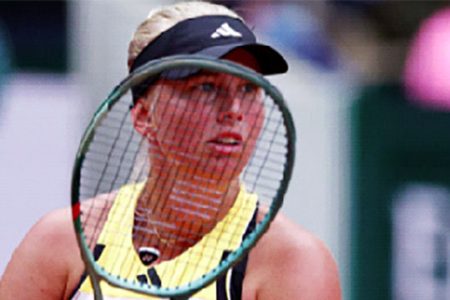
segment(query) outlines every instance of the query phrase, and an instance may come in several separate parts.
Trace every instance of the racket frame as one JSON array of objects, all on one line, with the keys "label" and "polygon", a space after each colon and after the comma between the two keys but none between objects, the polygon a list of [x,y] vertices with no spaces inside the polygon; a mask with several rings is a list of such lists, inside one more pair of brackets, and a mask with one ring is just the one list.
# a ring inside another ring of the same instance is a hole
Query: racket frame
[{"label": "racket frame", "polygon": [[[95,299],[99,300],[103,299],[100,284],[102,279],[113,286],[148,295],[180,300],[186,299],[214,281],[238,262],[240,258],[246,255],[268,228],[271,222],[275,217],[282,205],[284,196],[287,190],[294,166],[296,137],[293,119],[280,91],[260,74],[249,68],[232,62],[199,55],[176,55],[151,61],[140,67],[130,74],[118,85],[111,92],[98,108],[83,135],[76,157],[72,173],[71,196],[73,223],[82,258],[86,267],[86,271],[90,278],[94,292]],[[109,273],[102,267],[97,264],[86,240],[81,221],[81,209],[79,199],[79,191],[82,166],[90,144],[95,135],[96,127],[114,104],[132,87],[143,82],[147,79],[169,69],[185,68],[187,67],[203,69],[219,72],[223,72],[243,78],[263,88],[268,95],[273,99],[279,108],[282,115],[284,124],[287,129],[287,155],[284,167],[283,176],[279,187],[266,215],[256,226],[254,230],[244,239],[239,249],[232,252],[212,271],[200,278],[183,286],[175,288],[165,288],[157,287],[146,284],[131,284],[124,279],[119,278]]]}]

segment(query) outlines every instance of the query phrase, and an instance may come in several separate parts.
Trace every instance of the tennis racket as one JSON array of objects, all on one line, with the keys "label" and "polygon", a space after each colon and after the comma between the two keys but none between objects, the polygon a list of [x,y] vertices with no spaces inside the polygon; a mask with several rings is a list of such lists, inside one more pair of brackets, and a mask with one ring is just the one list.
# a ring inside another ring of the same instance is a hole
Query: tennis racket
[{"label": "tennis racket", "polygon": [[[96,111],[81,141],[74,164],[71,195],[73,220],[81,255],[96,299],[102,299],[107,286],[152,296],[175,299],[187,299],[216,280],[243,258],[268,228],[280,208],[291,177],[295,152],[295,131],[291,115],[280,92],[261,75],[246,67],[227,61],[192,55],[179,55],[152,61],[134,71],[118,85]],[[151,279],[141,277],[143,269],[154,275]]]}]

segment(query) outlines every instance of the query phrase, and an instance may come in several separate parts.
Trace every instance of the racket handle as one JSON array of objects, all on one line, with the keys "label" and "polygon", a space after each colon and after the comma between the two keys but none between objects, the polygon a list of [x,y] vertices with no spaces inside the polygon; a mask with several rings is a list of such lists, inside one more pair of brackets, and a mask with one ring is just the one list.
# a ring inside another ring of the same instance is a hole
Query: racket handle
[{"label": "racket handle", "polygon": [[91,275],[89,276],[90,278],[91,284],[93,288],[94,292],[94,299],[97,300],[103,300],[103,296],[101,290],[100,284],[100,280],[97,279],[99,278],[94,278],[95,275]]}]

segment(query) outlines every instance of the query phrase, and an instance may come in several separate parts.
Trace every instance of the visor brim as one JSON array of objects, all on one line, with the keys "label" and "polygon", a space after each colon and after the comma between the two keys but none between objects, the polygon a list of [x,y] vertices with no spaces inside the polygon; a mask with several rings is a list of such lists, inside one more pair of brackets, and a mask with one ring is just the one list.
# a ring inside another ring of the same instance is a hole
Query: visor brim
[{"label": "visor brim", "polygon": [[[271,47],[266,45],[256,43],[246,44],[242,43],[240,44],[230,44],[215,46],[203,49],[195,54],[207,56],[215,58],[220,58],[238,49],[243,49],[250,53],[257,60],[262,75],[270,75],[286,73],[288,70],[288,64],[281,54]],[[185,68],[169,71],[165,71],[161,76],[167,79],[181,79],[197,73],[200,69],[190,68]]]}]

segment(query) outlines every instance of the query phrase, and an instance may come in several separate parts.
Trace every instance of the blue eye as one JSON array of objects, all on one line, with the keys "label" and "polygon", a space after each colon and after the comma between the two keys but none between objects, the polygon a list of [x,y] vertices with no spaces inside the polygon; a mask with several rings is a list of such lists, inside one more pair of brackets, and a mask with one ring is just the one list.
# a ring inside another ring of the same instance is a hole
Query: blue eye
[{"label": "blue eye", "polygon": [[242,86],[242,92],[247,93],[252,93],[256,91],[257,89],[257,88],[254,84],[250,83],[248,83]]},{"label": "blue eye", "polygon": [[203,92],[212,92],[216,91],[216,87],[214,83],[209,82],[205,82],[198,85],[197,88],[201,90]]}]

